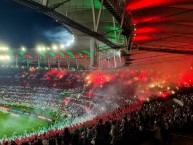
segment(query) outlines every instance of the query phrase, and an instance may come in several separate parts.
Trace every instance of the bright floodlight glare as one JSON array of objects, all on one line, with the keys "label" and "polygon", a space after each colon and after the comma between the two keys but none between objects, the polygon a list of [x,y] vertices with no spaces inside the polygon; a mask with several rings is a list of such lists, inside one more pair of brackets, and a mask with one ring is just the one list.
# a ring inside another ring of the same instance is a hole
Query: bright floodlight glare
[{"label": "bright floodlight glare", "polygon": [[58,50],[58,47],[55,45],[52,46],[53,50]]},{"label": "bright floodlight glare", "polygon": [[1,55],[0,58],[0,60],[10,60],[12,58],[8,55]]},{"label": "bright floodlight glare", "polygon": [[0,47],[0,50],[2,51],[6,51],[10,48],[6,47]]},{"label": "bright floodlight glare", "polygon": [[40,46],[39,48],[38,46],[37,51],[41,51],[42,50]]},{"label": "bright floodlight glare", "polygon": [[6,60],[10,60],[10,56],[6,55],[5,58]]},{"label": "bright floodlight glare", "polygon": [[21,48],[22,51],[26,51],[26,48],[24,47]]},{"label": "bright floodlight glare", "polygon": [[42,47],[42,51],[46,51],[46,48],[44,47]]},{"label": "bright floodlight glare", "polygon": [[38,44],[37,46],[37,50],[38,52],[42,52],[47,50],[47,46],[46,48],[43,44]]}]

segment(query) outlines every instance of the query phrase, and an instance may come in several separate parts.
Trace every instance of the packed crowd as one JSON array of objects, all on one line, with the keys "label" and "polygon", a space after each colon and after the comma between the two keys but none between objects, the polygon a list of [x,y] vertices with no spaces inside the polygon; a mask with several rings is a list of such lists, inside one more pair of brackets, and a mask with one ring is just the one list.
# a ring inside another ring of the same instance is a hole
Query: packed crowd
[{"label": "packed crowd", "polygon": [[94,94],[89,95],[89,89],[84,89],[84,78],[86,74],[85,72],[68,72],[57,70],[40,70],[28,69],[5,68],[1,68],[0,75],[0,105],[9,105],[13,104],[18,106],[29,106],[35,108],[40,108],[42,111],[36,111],[37,115],[41,115],[44,116],[49,110],[54,113],[57,112],[58,116],[68,116],[68,118],[73,118],[83,116],[88,110],[92,110],[95,115],[102,114],[103,112],[110,111],[122,105],[128,104],[123,97],[112,96],[110,97],[104,96],[103,91],[99,91]]},{"label": "packed crowd", "polygon": [[[31,106],[35,108],[41,108],[41,111],[35,113],[39,115],[43,115],[50,110],[57,112],[52,114],[57,114],[56,121],[58,117],[62,117],[67,115],[68,120],[57,122],[53,125],[49,127],[45,127],[36,131],[19,136],[12,136],[9,140],[13,140],[12,143],[5,138],[2,139],[3,144],[17,144],[52,145],[66,145],[70,144],[75,145],[89,145],[93,144],[100,145],[107,145],[111,144],[115,145],[120,144],[139,144],[144,141],[150,139],[153,144],[160,144],[162,141],[169,142],[170,132],[191,128],[191,124],[193,120],[192,110],[193,100],[193,95],[189,93],[182,95],[176,96],[177,102],[173,104],[173,101],[154,101],[143,103],[138,100],[136,96],[131,99],[127,96],[134,96],[137,86],[143,86],[142,84],[153,78],[149,77],[140,80],[136,76],[139,75],[130,76],[126,79],[120,75],[117,75],[117,79],[113,76],[100,76],[93,80],[96,82],[97,86],[88,85],[91,80],[84,81],[88,72],[68,72],[56,70],[39,70],[37,71],[33,69],[28,70],[16,69],[14,68],[8,71],[6,68],[0,71],[0,105],[12,105]],[[157,91],[157,87],[151,87],[154,85],[150,85],[150,89]],[[108,82],[109,78],[112,79],[110,83]],[[125,85],[120,85],[123,81]],[[164,87],[160,89],[164,92]],[[145,93],[150,92],[147,89]]]},{"label": "packed crowd", "polygon": [[[65,72],[60,72],[52,69],[50,73],[48,70],[37,70],[39,71],[23,69],[7,68],[2,69],[1,67],[0,76],[0,97],[1,105],[11,104],[23,106],[36,108],[40,108],[41,110],[38,115],[42,115],[49,110],[56,112],[63,112],[59,115],[69,114],[73,114],[75,116],[81,115],[86,112],[84,110],[85,106],[81,106],[76,104],[74,95],[76,95],[81,92],[76,92],[77,89],[81,90],[81,88],[77,88],[76,85],[82,86],[81,84],[82,80],[77,81],[77,72],[73,72],[65,76],[64,75]],[[64,101],[64,97],[72,98],[73,99],[68,99],[68,103]],[[61,96],[62,92],[70,92],[70,93]],[[55,75],[57,72],[59,75]],[[42,110],[46,110],[43,113]]]},{"label": "packed crowd", "polygon": [[153,144],[158,145],[163,143],[164,144],[171,141],[171,137],[170,133],[180,131],[192,131],[193,127],[193,93],[183,93],[181,94],[177,94],[174,99],[164,100],[160,101],[156,100],[151,102],[147,102],[143,103],[137,102],[129,106],[125,106],[117,109],[110,113],[104,115],[98,116],[91,120],[83,123],[79,124],[64,126],[66,128],[58,128],[44,132],[20,139],[16,139],[13,141],[4,141],[2,145],[11,144],[34,145],[93,145],[91,144],[100,145],[111,145],[109,144],[118,145],[126,145],[130,144],[133,145],[137,145],[145,141],[149,140]]}]

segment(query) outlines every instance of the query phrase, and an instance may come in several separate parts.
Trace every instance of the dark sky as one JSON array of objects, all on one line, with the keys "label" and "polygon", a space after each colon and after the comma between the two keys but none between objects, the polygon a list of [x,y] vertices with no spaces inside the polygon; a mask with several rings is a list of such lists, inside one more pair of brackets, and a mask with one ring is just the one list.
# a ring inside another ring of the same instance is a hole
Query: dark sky
[{"label": "dark sky", "polygon": [[20,45],[30,48],[36,47],[37,43],[42,43],[48,45],[52,44],[51,43],[50,39],[44,34],[45,32],[54,30],[55,29],[61,26],[52,19],[40,13],[34,11],[34,10],[27,7],[21,5],[11,0],[0,0],[0,43],[4,43],[8,45],[9,47],[14,48],[18,48],[22,46]]}]

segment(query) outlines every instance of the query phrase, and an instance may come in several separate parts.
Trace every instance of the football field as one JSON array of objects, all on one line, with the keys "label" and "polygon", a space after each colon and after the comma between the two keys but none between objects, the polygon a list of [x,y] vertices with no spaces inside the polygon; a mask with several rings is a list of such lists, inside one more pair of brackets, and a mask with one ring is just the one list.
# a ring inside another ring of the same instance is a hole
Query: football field
[{"label": "football field", "polygon": [[39,129],[39,127],[43,127],[48,125],[48,122],[45,120],[40,119],[26,115],[16,114],[11,113],[7,112],[1,112],[0,110],[0,138],[4,137],[5,136],[10,137],[14,134],[16,134],[16,135],[24,133],[26,131],[30,131]]}]

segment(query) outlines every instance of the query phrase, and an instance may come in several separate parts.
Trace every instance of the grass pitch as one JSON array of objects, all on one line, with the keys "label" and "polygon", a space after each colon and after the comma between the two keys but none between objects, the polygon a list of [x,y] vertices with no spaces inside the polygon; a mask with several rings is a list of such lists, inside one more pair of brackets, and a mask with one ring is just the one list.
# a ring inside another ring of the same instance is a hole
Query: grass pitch
[{"label": "grass pitch", "polygon": [[25,131],[30,132],[30,131],[39,129],[39,127],[43,127],[48,125],[48,122],[44,120],[33,117],[26,115],[17,114],[19,115],[13,115],[12,113],[6,112],[1,112],[0,110],[0,138],[2,138],[6,135],[7,137],[11,137],[13,134],[18,135],[19,135],[25,132]]}]

